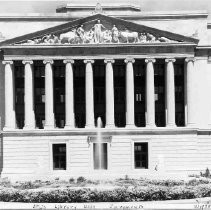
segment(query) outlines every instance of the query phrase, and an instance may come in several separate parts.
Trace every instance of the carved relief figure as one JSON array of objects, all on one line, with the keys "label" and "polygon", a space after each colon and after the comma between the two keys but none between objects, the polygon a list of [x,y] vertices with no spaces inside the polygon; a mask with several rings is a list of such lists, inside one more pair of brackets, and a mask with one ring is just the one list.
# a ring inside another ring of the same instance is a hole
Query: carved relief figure
[{"label": "carved relief figure", "polygon": [[113,25],[113,27],[111,31],[112,33],[112,41],[115,42],[119,43],[119,31],[115,25]]},{"label": "carved relief figure", "polygon": [[76,33],[76,29],[73,29],[72,31],[61,34],[59,38],[62,44],[68,43],[72,43],[73,44],[78,43],[80,38]]},{"label": "carved relief figure", "polygon": [[123,41],[127,40],[126,41],[128,44],[130,40],[131,41],[134,43],[139,42],[138,36],[138,32],[131,32],[127,31],[123,31],[121,32],[120,33],[120,37]]},{"label": "carved relief figure", "polygon": [[151,34],[147,33],[147,35],[146,33],[147,41],[151,42],[155,42],[156,40],[155,36]]},{"label": "carved relief figure", "polygon": [[161,37],[157,39],[161,42],[169,42],[171,41],[167,38],[165,37]]},{"label": "carved relief figure", "polygon": [[133,31],[130,31],[126,29],[121,31],[114,24],[112,28],[108,29],[102,24],[101,24],[100,20],[97,20],[97,21],[91,29],[86,31],[83,25],[80,25],[79,27],[72,29],[69,31],[64,33],[60,33],[60,35],[57,31],[56,34],[47,34],[42,37],[38,37],[30,40],[24,41],[18,44],[26,44],[30,45],[41,44],[89,44],[110,43],[149,43],[172,42],[179,42],[175,40],[171,40],[165,37],[157,36],[153,34],[145,32],[141,32],[141,33]]},{"label": "carved relief figure", "polygon": [[112,41],[112,32],[110,30],[106,30],[102,33],[103,35],[103,43],[111,43]]},{"label": "carved relief figure", "polygon": [[76,31],[78,36],[79,36],[83,43],[84,43],[84,36],[85,32],[83,28],[83,25],[82,25],[76,30],[78,31]]},{"label": "carved relief figure", "polygon": [[93,26],[94,32],[94,39],[95,43],[101,43],[102,41],[102,30],[103,28],[106,29],[103,25],[103,24],[100,23],[100,20],[98,20],[96,24]]},{"label": "carved relief figure", "polygon": [[140,42],[142,43],[146,43],[147,42],[147,38],[145,34],[146,33],[141,33],[140,37],[139,38]]},{"label": "carved relief figure", "polygon": [[84,33],[84,35],[83,40],[84,38],[83,43],[94,43],[94,32],[92,28],[90,31],[89,29],[89,31]]}]

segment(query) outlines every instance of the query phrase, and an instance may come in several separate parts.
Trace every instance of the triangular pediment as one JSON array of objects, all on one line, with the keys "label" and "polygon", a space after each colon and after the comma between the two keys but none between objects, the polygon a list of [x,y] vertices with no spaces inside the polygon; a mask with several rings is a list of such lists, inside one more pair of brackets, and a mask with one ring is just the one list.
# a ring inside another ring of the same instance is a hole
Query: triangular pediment
[{"label": "triangular pediment", "polygon": [[170,32],[157,29],[143,25],[112,17],[100,14],[96,14],[85,18],[79,19],[57,26],[46,29],[22,36],[5,41],[0,43],[1,46],[10,45],[49,45],[64,45],[105,44],[122,44],[127,43],[127,44],[164,43],[198,43],[199,40]]}]

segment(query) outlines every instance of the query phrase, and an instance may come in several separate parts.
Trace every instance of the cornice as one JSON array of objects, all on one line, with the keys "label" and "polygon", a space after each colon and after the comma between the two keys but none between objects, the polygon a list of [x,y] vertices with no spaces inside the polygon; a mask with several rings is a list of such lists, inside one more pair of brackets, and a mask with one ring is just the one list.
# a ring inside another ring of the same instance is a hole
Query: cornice
[{"label": "cornice", "polygon": [[[123,14],[116,11],[112,12],[105,12],[105,15],[109,15],[110,17],[121,18],[127,20],[143,20],[141,19],[148,20],[152,20],[173,19],[195,19],[202,18],[206,19],[208,17],[208,13],[205,11],[186,11],[178,12],[180,11],[174,12],[175,11],[159,12],[161,11],[155,12],[130,12],[129,15],[126,12],[123,16]],[[1,13],[0,16],[0,21],[71,21],[73,20],[82,18],[93,15],[90,10],[89,12],[77,11],[78,12],[64,13],[28,13],[22,14],[24,13]],[[211,24],[211,23],[208,23],[209,28]]]},{"label": "cornice", "polygon": [[[142,135],[146,137],[146,135],[152,136],[161,135],[165,136],[174,135],[192,135],[197,136],[202,135],[207,136],[211,136],[211,129],[187,128],[189,127],[177,127],[173,129],[171,128],[162,127],[158,128],[154,128],[136,127],[137,128],[129,129],[125,128],[111,129],[102,128],[102,135],[105,136],[116,136],[127,135],[131,136],[131,138],[134,136],[142,136]],[[1,137],[14,137],[42,136],[96,136],[97,132],[96,128],[90,129],[79,128],[75,128],[70,130],[62,129],[47,130],[43,129],[30,130],[28,131],[19,129],[8,131],[1,131],[0,134]]]},{"label": "cornice", "polygon": [[0,49],[12,49],[16,48],[18,49],[23,48],[21,49],[28,48],[38,48],[36,49],[43,48],[53,48],[57,47],[62,48],[80,48],[80,47],[84,48],[99,47],[99,48],[106,47],[126,47],[124,46],[133,47],[142,46],[157,47],[162,46],[160,47],[177,46],[197,46],[197,44],[190,42],[172,42],[170,43],[120,43],[122,44],[116,43],[97,44],[83,44],[77,45],[79,44],[63,45],[56,44],[46,45],[10,45],[0,46]]},{"label": "cornice", "polygon": [[[178,134],[185,135],[197,135],[198,129],[196,128],[191,128],[179,127],[174,129],[168,128],[152,128],[154,129],[148,128],[143,128],[125,129],[127,128],[110,129],[102,128],[102,135],[110,135],[114,136],[129,135],[136,135],[134,136],[141,135],[180,135]],[[93,129],[76,128],[71,130],[59,129],[55,129],[50,131],[48,130],[40,129],[28,131],[21,130],[17,129],[18,130],[4,131],[2,132],[3,136],[7,137],[20,136],[72,136],[93,136],[97,134],[97,130],[95,128]],[[205,131],[208,132],[208,130]]]},{"label": "cornice", "polygon": [[[99,44],[69,45],[59,45],[39,46],[41,45],[35,46],[36,45],[28,46],[24,45],[20,46],[2,46],[2,50],[3,54],[5,60],[13,58],[16,60],[18,59],[22,60],[24,58],[31,59],[35,59],[35,60],[46,57],[51,57],[55,59],[64,59],[75,58],[79,58],[83,59],[88,57],[96,59],[98,58],[101,59],[104,55],[109,56],[115,58],[120,57],[124,59],[130,55],[136,58],[146,58],[149,54],[150,56],[154,55],[161,58],[166,58],[170,55],[176,58],[187,57],[194,56],[194,51],[196,44],[192,43],[153,43],[149,44],[149,43],[144,44],[138,43],[132,44],[128,44]],[[80,51],[83,50],[83,53]]]}]

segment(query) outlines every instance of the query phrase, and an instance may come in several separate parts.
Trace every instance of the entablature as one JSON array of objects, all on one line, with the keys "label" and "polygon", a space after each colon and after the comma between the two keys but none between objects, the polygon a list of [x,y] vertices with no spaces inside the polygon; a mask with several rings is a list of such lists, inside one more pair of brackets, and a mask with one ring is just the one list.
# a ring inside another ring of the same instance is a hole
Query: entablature
[{"label": "entablature", "polygon": [[9,58],[13,58],[22,59],[26,57],[33,60],[38,59],[42,59],[46,57],[50,57],[54,59],[65,59],[70,57],[72,58],[81,59],[89,57],[91,58],[100,59],[107,57],[118,58],[124,58],[127,56],[131,56],[134,58],[158,57],[163,58],[171,56],[174,57],[189,57],[194,55],[194,50],[197,44],[189,43],[169,43],[164,44],[160,43],[152,44],[139,44],[134,44],[102,44],[94,45],[96,44],[90,45],[77,45],[71,46],[67,45],[35,46],[6,46],[1,48],[3,52],[4,58],[6,60]]}]

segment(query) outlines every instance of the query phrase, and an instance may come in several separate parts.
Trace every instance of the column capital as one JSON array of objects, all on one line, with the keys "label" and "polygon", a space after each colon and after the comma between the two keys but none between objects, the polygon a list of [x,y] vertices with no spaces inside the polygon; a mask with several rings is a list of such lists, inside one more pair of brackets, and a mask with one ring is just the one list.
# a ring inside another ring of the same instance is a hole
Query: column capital
[{"label": "column capital", "polygon": [[69,63],[74,64],[74,60],[72,59],[66,59],[68,60],[63,60],[64,65],[65,64]]},{"label": "column capital", "polygon": [[93,64],[94,62],[94,60],[90,59],[86,59],[88,60],[84,60],[85,65],[86,64],[89,63]]},{"label": "column capital", "polygon": [[32,65],[33,63],[33,61],[31,60],[24,60],[21,62],[25,65],[26,64],[28,64]]},{"label": "column capital", "polygon": [[156,59],[152,58],[146,58],[145,61],[147,63],[151,62],[154,63],[155,63]]},{"label": "column capital", "polygon": [[14,62],[10,60],[3,60],[2,63],[4,65],[8,64],[12,65]]},{"label": "column capital", "polygon": [[166,58],[165,61],[167,63],[171,62],[175,62],[177,60],[173,58]]},{"label": "column capital", "polygon": [[50,60],[43,60],[44,65],[45,64],[49,64],[47,63],[52,64],[55,63],[53,62],[55,61],[48,59]]},{"label": "column capital", "polygon": [[113,59],[106,59],[105,58],[104,63],[114,63],[116,61]]},{"label": "column capital", "polygon": [[185,62],[195,62],[195,58],[193,57],[189,57],[185,59]]},{"label": "column capital", "polygon": [[135,61],[135,59],[131,58],[127,58],[123,61],[126,63],[130,63],[128,62],[134,63]]}]

